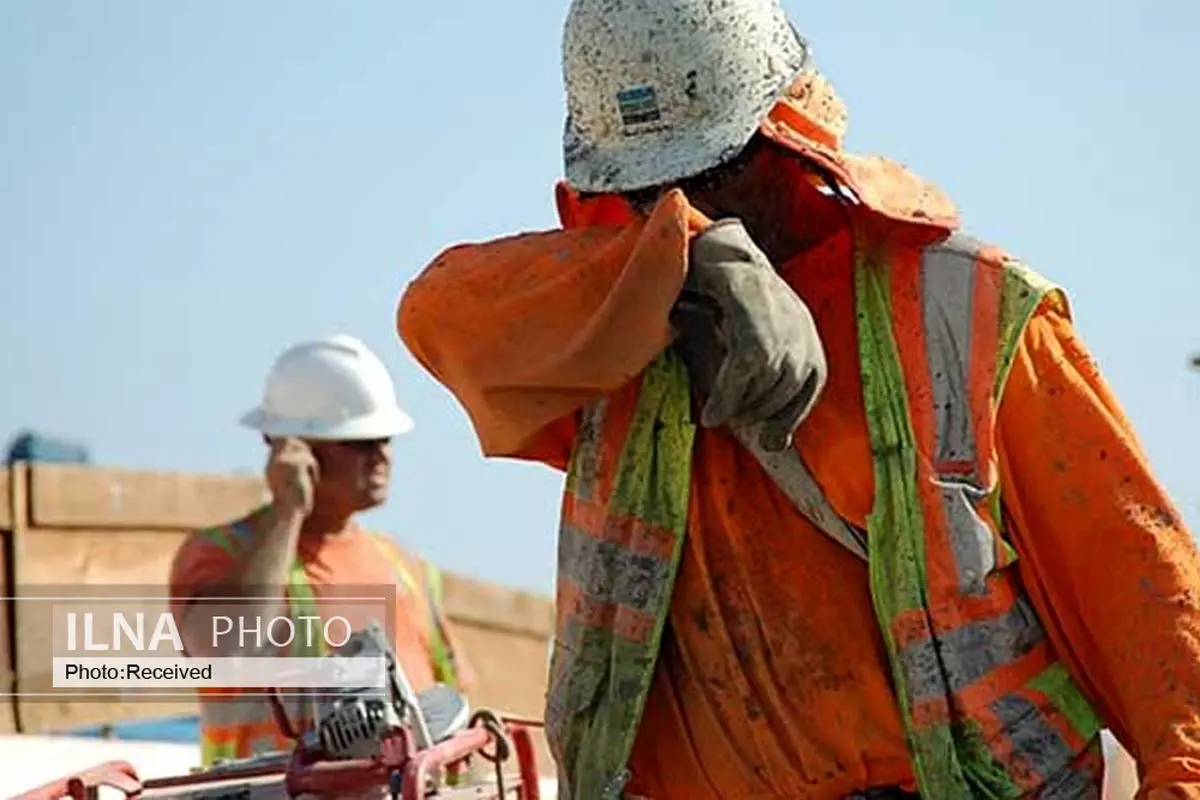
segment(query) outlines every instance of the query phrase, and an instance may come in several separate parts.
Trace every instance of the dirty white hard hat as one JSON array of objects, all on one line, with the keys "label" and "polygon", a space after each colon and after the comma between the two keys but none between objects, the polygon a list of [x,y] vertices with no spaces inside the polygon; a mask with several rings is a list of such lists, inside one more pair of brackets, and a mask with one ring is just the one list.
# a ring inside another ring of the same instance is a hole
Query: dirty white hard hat
[{"label": "dirty white hard hat", "polygon": [[734,158],[744,148],[775,103],[810,65],[809,47],[792,26],[777,0],[573,0],[567,15],[563,39],[563,75],[567,98],[567,117],[563,141],[566,182],[579,192],[621,192],[667,184],[698,174]]},{"label": "dirty white hard hat", "polygon": [[414,420],[398,405],[393,382],[381,360],[357,338],[340,334],[328,338],[300,343],[289,348],[278,357],[268,375],[261,405],[242,416],[241,424],[272,437],[289,436],[320,440],[366,440],[388,438],[407,433],[414,428]]}]

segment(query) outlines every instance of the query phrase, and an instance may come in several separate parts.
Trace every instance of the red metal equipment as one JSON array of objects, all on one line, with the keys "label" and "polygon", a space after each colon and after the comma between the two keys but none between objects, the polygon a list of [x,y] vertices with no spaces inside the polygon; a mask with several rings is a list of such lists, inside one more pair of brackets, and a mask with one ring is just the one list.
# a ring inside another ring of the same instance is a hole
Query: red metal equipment
[{"label": "red metal equipment", "polygon": [[[539,725],[536,721],[499,716],[489,711],[476,711],[469,726],[430,748],[414,751],[411,731],[397,727],[383,740],[378,755],[368,759],[320,759],[298,743],[288,759],[266,764],[227,767],[167,778],[140,780],[132,766],[124,762],[109,762],[38,787],[11,800],[94,800],[101,788],[117,789],[127,798],[141,800],[191,800],[210,799],[265,800],[272,798],[313,797],[317,798],[380,797],[403,800],[540,800],[539,778],[530,727]],[[495,764],[494,777],[484,782],[466,783],[466,768],[477,758]],[[459,781],[431,782],[433,775],[459,775]],[[504,770],[515,754],[517,765],[516,775]]]},{"label": "red metal equipment", "polygon": [[142,788],[142,783],[138,778],[134,766],[122,761],[112,761],[99,764],[79,773],[64,777],[12,798],[9,800],[59,800],[63,798],[72,798],[72,800],[90,800],[100,788],[112,788],[124,792],[127,797],[135,797]]}]

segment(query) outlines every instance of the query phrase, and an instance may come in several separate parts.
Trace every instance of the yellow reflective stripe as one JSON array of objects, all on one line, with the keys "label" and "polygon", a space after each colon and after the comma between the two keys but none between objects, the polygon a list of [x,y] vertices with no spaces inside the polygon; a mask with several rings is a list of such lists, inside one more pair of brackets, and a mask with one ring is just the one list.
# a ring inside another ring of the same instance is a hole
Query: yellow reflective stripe
[{"label": "yellow reflective stripe", "polygon": [[[301,627],[299,616],[318,616],[318,608],[312,587],[308,580],[303,564],[298,558],[290,568],[288,580],[289,611],[298,631]],[[318,636],[311,646],[307,642],[308,637],[297,635],[292,642],[292,657],[318,657],[326,655],[323,637]]]},{"label": "yellow reflective stripe", "polygon": [[[427,591],[425,595],[430,614],[430,636],[431,658],[436,680],[453,686],[457,686],[457,678],[453,663],[453,655],[442,627],[441,615],[442,591],[442,578],[440,570],[430,563],[422,559],[425,572]],[[372,539],[392,565],[400,580],[414,596],[421,596],[421,589],[398,550],[390,540],[382,534],[372,534]]]},{"label": "yellow reflective stripe", "polygon": [[426,577],[434,635],[431,642],[432,654],[437,680],[457,688],[458,683],[453,651],[450,648],[447,634],[442,625],[443,621],[441,611],[444,594],[441,570],[431,563],[425,561]]},{"label": "yellow reflective stripe", "polygon": [[425,561],[426,580],[428,588],[428,594],[432,604],[436,607],[440,608],[443,595],[443,583],[441,570],[431,563]]},{"label": "yellow reflective stripe", "polygon": [[410,593],[420,595],[420,588],[398,551],[386,537],[381,534],[372,534],[372,540],[382,552]]},{"label": "yellow reflective stripe", "polygon": [[202,733],[200,745],[201,753],[201,767],[208,768],[214,766],[221,760],[237,758],[237,743],[233,741],[223,742],[218,742]]},{"label": "yellow reflective stripe", "polygon": [[419,585],[396,548],[388,538],[381,534],[372,534],[372,540],[383,553],[408,591],[415,596],[419,596],[421,592]]}]

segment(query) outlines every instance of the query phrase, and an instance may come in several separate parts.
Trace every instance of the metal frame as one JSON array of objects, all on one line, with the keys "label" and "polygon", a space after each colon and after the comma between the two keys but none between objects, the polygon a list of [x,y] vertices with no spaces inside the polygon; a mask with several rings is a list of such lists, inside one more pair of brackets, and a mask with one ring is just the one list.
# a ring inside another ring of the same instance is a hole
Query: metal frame
[{"label": "metal frame", "polygon": [[[482,800],[514,797],[518,800],[541,800],[537,767],[531,727],[541,727],[539,722],[477,712],[472,725],[429,749],[415,750],[411,731],[396,728],[382,743],[380,754],[370,759],[320,760],[302,746],[296,746],[287,764],[272,764],[146,780],[139,779],[133,766],[124,761],[111,761],[59,779],[17,796],[11,800],[93,800],[101,787],[119,790],[131,800],[152,792],[155,797],[169,798],[171,789],[192,793],[211,783],[228,783],[251,778],[279,777],[287,796],[333,794],[373,788],[389,788],[394,800],[427,800],[427,777],[441,769],[455,774],[476,756],[497,764],[497,786],[488,786],[440,787],[432,797],[438,800]],[[515,783],[506,787],[504,782],[513,778],[503,773],[503,767],[515,753],[518,770]]]}]

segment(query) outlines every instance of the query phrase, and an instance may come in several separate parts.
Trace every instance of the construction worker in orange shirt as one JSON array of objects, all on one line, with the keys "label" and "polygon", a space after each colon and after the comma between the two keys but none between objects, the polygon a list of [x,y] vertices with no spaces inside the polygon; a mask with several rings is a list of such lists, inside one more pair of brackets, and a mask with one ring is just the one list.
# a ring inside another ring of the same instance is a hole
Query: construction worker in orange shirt
[{"label": "construction worker in orange shirt", "polygon": [[[209,624],[204,614],[190,614],[195,600],[210,597],[287,595],[287,608],[261,610],[260,618],[321,616],[322,604],[337,605],[339,588],[360,594],[354,587],[395,586],[393,649],[409,683],[417,693],[439,681],[469,691],[474,679],[442,607],[440,573],[432,564],[405,550],[387,535],[363,528],[355,516],[386,502],[391,477],[392,439],[413,430],[414,420],[397,404],[393,383],[380,359],[360,341],[344,334],[294,345],[279,355],[268,377],[262,404],[244,416],[241,423],[261,434],[269,447],[265,476],[271,500],[242,519],[191,534],[174,558],[171,576],[172,603],[190,654],[204,655]],[[291,748],[262,692],[230,700],[200,692],[202,764]],[[288,697],[288,712],[300,732],[312,728],[315,703]],[[290,652],[286,655],[323,655],[327,652]]]},{"label": "construction worker in orange shirt", "polygon": [[564,32],[565,177],[556,194],[561,229],[448,248],[407,287],[397,310],[399,334],[414,357],[466,407],[486,455],[536,460],[566,471],[557,575],[557,630],[545,714],[564,799],[862,798],[1095,798],[1103,782],[1100,731],[1108,727],[1140,764],[1140,798],[1200,798],[1200,556],[1124,413],[1075,330],[1065,293],[1002,248],[964,235],[954,205],[938,188],[891,161],[844,151],[845,108],[776,0],[572,0]]}]

